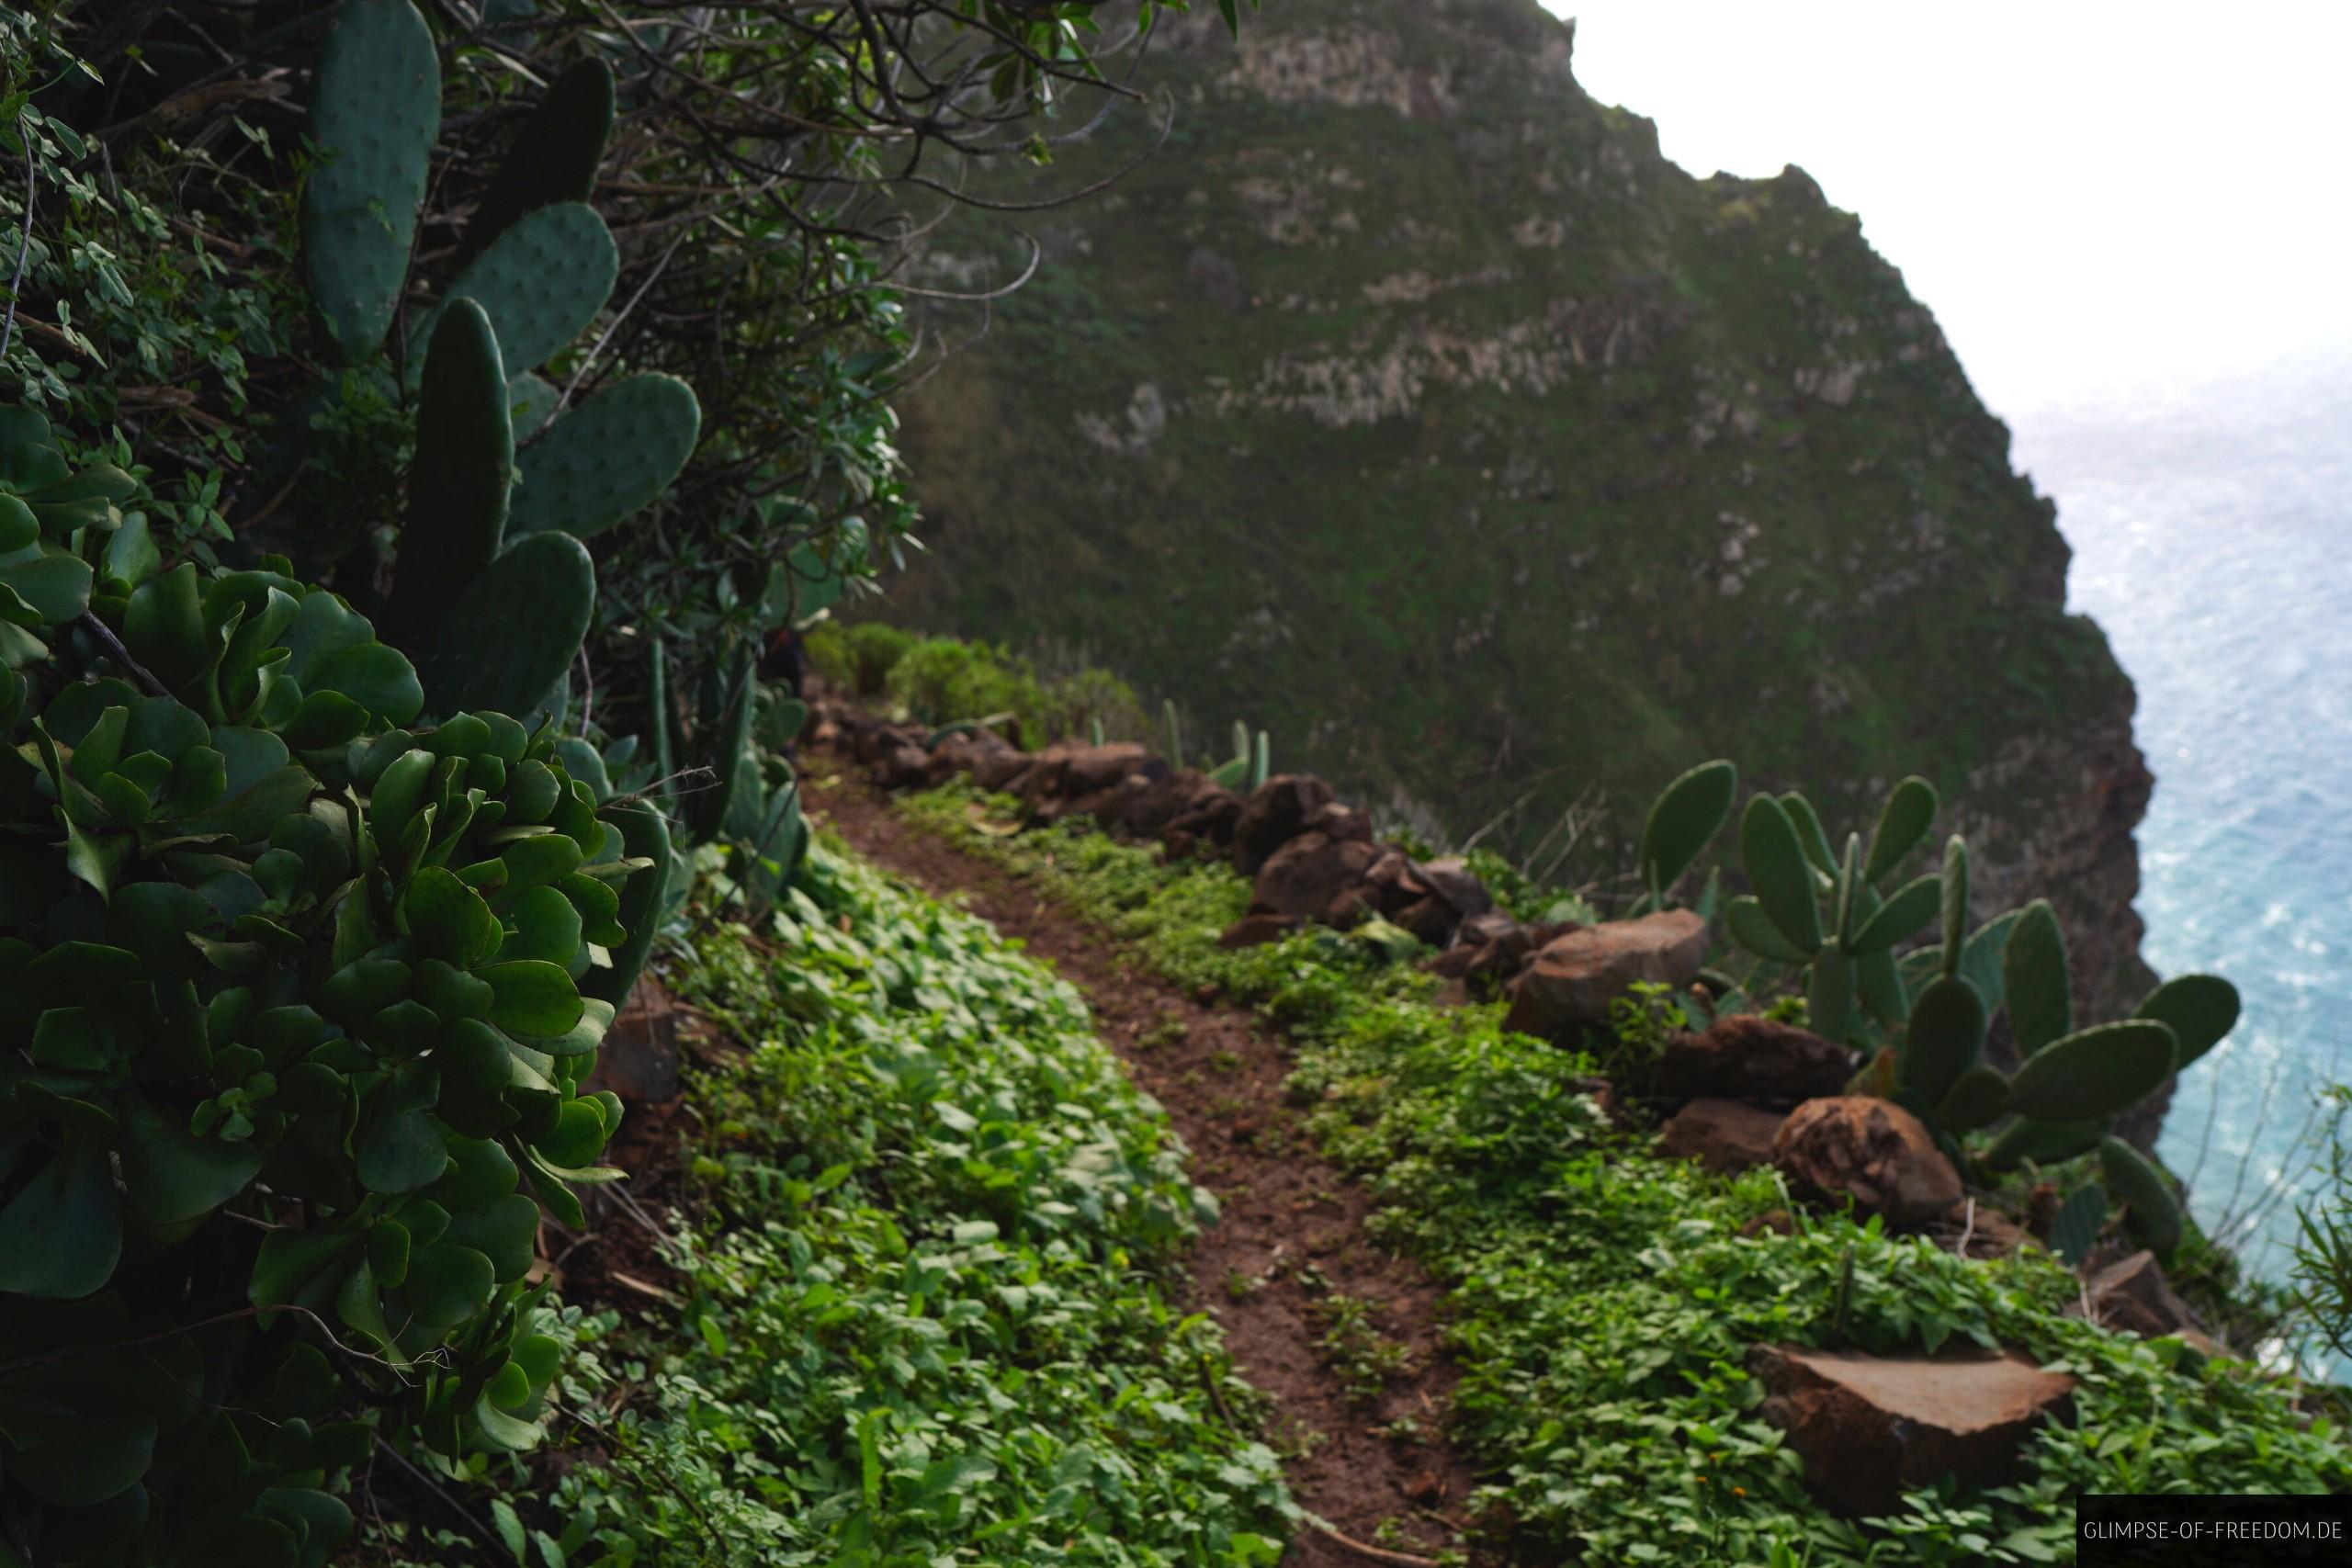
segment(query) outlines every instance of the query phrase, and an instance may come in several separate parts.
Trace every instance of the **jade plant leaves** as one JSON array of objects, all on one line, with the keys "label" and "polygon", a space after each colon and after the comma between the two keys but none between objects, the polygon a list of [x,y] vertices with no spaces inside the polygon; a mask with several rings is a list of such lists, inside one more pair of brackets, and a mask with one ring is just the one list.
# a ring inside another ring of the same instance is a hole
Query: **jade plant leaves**
[{"label": "jade plant leaves", "polygon": [[[280,560],[226,575],[134,560],[91,602],[88,568],[23,531],[115,504],[115,480],[101,475],[88,493],[35,502],[0,483],[0,1016],[20,1055],[0,1086],[0,1318],[13,1335],[26,1320],[79,1370],[36,1421],[16,1416],[0,1441],[10,1480],[47,1506],[80,1507],[211,1491],[245,1499],[218,1527],[299,1543],[294,1561],[319,1562],[348,1529],[348,1511],[312,1483],[353,1461],[327,1411],[350,1396],[334,1373],[259,1347],[177,1358],[175,1324],[254,1306],[306,1312],[403,1361],[431,1359],[435,1379],[402,1380],[365,1362],[375,1416],[455,1452],[462,1417],[491,1410],[508,1446],[528,1442],[551,1366],[514,1352],[538,1322],[526,1280],[542,1203],[578,1221],[571,1183],[610,1179],[596,1162],[617,1123],[617,1102],[579,1093],[614,1008],[582,997],[573,977],[635,937],[607,826],[551,736],[499,713],[454,714],[435,729],[404,731],[424,705],[415,670],[342,599],[300,582]],[[17,626],[88,604],[130,659],[80,630],[51,646]],[[131,1258],[193,1282],[185,1300],[132,1292]],[[135,1380],[87,1348],[153,1335]],[[11,451],[18,479],[73,480],[56,462]],[[247,1449],[220,1405],[252,1414],[268,1438]],[[189,1527],[199,1555],[216,1544],[208,1523]],[[0,415],[0,444],[30,423]]]},{"label": "jade plant leaves", "polygon": [[0,1212],[0,1291],[38,1298],[68,1299],[87,1295],[102,1287],[112,1273],[121,1248],[122,1221],[104,1141],[88,1130],[71,1134],[62,1149]]}]

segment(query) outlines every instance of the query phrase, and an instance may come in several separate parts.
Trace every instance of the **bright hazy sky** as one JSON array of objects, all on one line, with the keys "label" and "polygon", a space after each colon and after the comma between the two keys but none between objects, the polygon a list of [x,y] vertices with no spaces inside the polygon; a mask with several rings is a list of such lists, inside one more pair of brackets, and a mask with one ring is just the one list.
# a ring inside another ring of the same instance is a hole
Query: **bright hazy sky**
[{"label": "bright hazy sky", "polygon": [[1695,174],[1770,175],[1791,162],[1811,173],[1834,204],[1860,214],[1866,236],[1935,311],[1985,399],[2003,413],[2164,382],[2202,381],[2352,344],[2352,4],[2125,5],[2098,0],[1991,1],[1969,6],[1841,0],[1544,0],[1578,21],[1575,71],[1588,92],[1656,120],[1665,154]]}]

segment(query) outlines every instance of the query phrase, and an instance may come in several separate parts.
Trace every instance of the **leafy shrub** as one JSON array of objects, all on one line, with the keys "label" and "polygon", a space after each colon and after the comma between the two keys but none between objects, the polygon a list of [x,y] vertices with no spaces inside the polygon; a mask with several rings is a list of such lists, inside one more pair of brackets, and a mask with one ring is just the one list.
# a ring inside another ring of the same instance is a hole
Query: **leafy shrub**
[{"label": "leafy shrub", "polygon": [[[2242,1359],[2200,1357],[2177,1338],[2141,1341],[2074,1317],[2080,1280],[2039,1249],[1995,1262],[1973,1261],[1842,1214],[1804,1214],[1788,1236],[1754,1223],[1791,1205],[1769,1170],[1729,1180],[1650,1155],[1645,1141],[1617,1134],[1586,1090],[1589,1059],[1500,1028],[1501,1006],[1430,1007],[1431,977],[1407,970],[1365,972],[1340,943],[1306,935],[1236,953],[1216,947],[1221,921],[1248,900],[1249,882],[1217,863],[1156,864],[1149,851],[1075,829],[998,838],[972,823],[967,788],[911,797],[899,808],[976,855],[1014,867],[1125,939],[1170,978],[1255,1004],[1289,1030],[1299,1064],[1292,1087],[1324,1149],[1377,1187],[1374,1237],[1411,1250],[1449,1287],[1462,1438],[1490,1471],[1524,1549],[1598,1562],[1950,1564],[2070,1561],[2077,1493],[2165,1490],[2319,1492],[2352,1488],[2352,1460],[2331,1422],[2306,1418],[2293,1388]],[[1927,1489],[1864,1529],[1829,1515],[1810,1496],[1745,1364],[1749,1347],[1769,1340],[1891,1350],[1965,1342],[2010,1345],[2076,1376],[2077,1423],[2040,1428],[2027,1445],[2024,1478],[1973,1497]],[[1855,1280],[1840,1314],[1838,1281],[1849,1256]]]},{"label": "leafy shrub", "polygon": [[827,620],[810,630],[806,640],[811,664],[834,688],[865,697],[880,695],[887,688],[888,674],[918,639],[914,634],[881,622],[863,622],[848,626]]},{"label": "leafy shrub", "polygon": [[[700,1204],[678,1254],[684,1325],[584,1320],[571,1408],[585,1411],[602,1463],[579,1466],[503,1517],[531,1517],[571,1562],[781,1565],[862,1562],[1081,1562],[1116,1568],[1179,1562],[1237,1568],[1275,1561],[1287,1507],[1275,1457],[1253,1432],[1257,1395],[1235,1372],[1215,1324],[1182,1310],[1176,1256],[1210,1203],[1184,1177],[1176,1141],[1101,1044],[1075,993],[981,922],[898,886],[868,866],[820,852],[805,893],[759,928],[712,928],[671,981],[757,1052],[693,1088],[702,1136],[685,1150]],[[459,1544],[412,1529],[406,1550],[437,1564],[456,1560]],[[639,1391],[610,1423],[596,1418],[625,1381]]]},{"label": "leafy shrub", "polygon": [[0,1031],[25,1046],[0,1067],[0,1467],[45,1557],[79,1562],[203,1562],[261,1550],[315,1563],[349,1524],[330,1480],[367,1451],[369,1426],[331,1419],[357,1395],[377,1426],[452,1454],[467,1443],[512,1450],[533,1442],[556,1345],[534,1330],[541,1294],[526,1284],[542,1202],[569,1224],[620,1112],[613,1096],[579,1093],[613,1007],[580,994],[598,949],[625,944],[617,885],[639,871],[544,731],[488,712],[407,731],[424,699],[413,668],[338,596],[297,581],[279,562],[208,579],[191,563],[163,573],[111,556],[122,481],[103,472],[69,474],[36,415],[7,420],[0,527],[40,529],[0,571]]},{"label": "leafy shrub", "polygon": [[1055,739],[1090,737],[1099,723],[1105,739],[1135,739],[1150,734],[1141,704],[1131,687],[1108,671],[1087,667],[1055,680],[1041,679],[1031,660],[994,644],[930,637],[907,647],[891,664],[886,685],[891,698],[927,723],[946,724],[1012,715],[1012,738],[1033,748]]},{"label": "leafy shrub", "polygon": [[1026,743],[1038,744],[1048,739],[1045,723],[1048,710],[1044,694],[1028,661],[990,643],[929,637],[908,648],[888,673],[888,694],[926,723],[942,724],[1013,715],[1016,736]]},{"label": "leafy shrub", "polygon": [[1046,707],[1043,721],[1049,734],[1057,738],[1091,736],[1098,726],[1105,739],[1150,739],[1153,735],[1137,695],[1125,681],[1101,668],[1088,667],[1046,682],[1042,694]]}]

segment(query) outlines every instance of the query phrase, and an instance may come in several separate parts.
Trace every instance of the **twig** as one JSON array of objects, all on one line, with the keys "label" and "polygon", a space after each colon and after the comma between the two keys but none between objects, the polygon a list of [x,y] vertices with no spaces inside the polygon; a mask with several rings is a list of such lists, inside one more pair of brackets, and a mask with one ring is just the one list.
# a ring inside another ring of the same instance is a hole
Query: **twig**
[{"label": "twig", "polygon": [[12,339],[22,280],[28,254],[30,231],[37,185],[37,175],[31,134],[26,132],[26,188],[21,215],[20,244],[9,287],[9,299],[4,321],[0,321],[0,360],[5,360]]},{"label": "twig", "polygon": [[1438,1560],[1373,1546],[1349,1538],[1324,1522],[1311,1517],[1307,1521],[1310,1528],[1342,1548],[1374,1561],[1400,1565],[1404,1568],[1442,1568]]},{"label": "twig", "polygon": [[591,728],[595,692],[593,671],[584,644],[576,655],[582,688],[578,735],[584,739]]},{"label": "twig", "polygon": [[92,612],[85,610],[79,618],[85,626],[104,644],[112,659],[150,690],[151,695],[170,696],[169,689],[134,659],[111,628]]},{"label": "twig", "polygon": [[1957,1248],[1957,1255],[1965,1260],[1969,1256],[1969,1250],[1973,1238],[1976,1214],[1976,1203],[1974,1198],[1967,1199],[1964,1225]]},{"label": "twig", "polygon": [[492,1552],[498,1560],[520,1568],[527,1567],[507,1549],[503,1541],[457,1498],[379,1436],[376,1438],[376,1448],[391,1460],[413,1480],[424,1488],[464,1523]]}]

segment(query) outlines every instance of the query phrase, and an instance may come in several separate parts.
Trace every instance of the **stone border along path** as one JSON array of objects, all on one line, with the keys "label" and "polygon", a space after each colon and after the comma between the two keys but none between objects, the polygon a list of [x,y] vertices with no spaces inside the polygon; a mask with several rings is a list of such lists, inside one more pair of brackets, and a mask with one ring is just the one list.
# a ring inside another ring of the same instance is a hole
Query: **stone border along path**
[{"label": "stone border along path", "polygon": [[[1009,872],[971,856],[899,818],[834,756],[809,752],[804,775],[808,809],[876,864],[991,922],[1078,988],[1136,1081],[1162,1104],[1191,1151],[1191,1175],[1217,1196],[1223,1217],[1204,1231],[1189,1259],[1196,1305],[1220,1322],[1239,1371],[1272,1402],[1267,1438],[1283,1456],[1294,1497],[1334,1533],[1303,1529],[1283,1562],[1323,1568],[1369,1562],[1425,1565],[1438,1551],[1462,1551],[1463,1504],[1477,1478],[1443,1436],[1455,1372],[1437,1337],[1439,1290],[1412,1260],[1385,1251],[1363,1235],[1371,1195],[1314,1152],[1284,1090],[1289,1055],[1246,1010],[1206,1003],[1130,964],[1102,934]],[[1377,1303],[1374,1325],[1409,1357],[1374,1401],[1356,1397],[1323,1347],[1333,1295]],[[1402,1525],[1396,1547],[1373,1544],[1384,1520]]]}]

